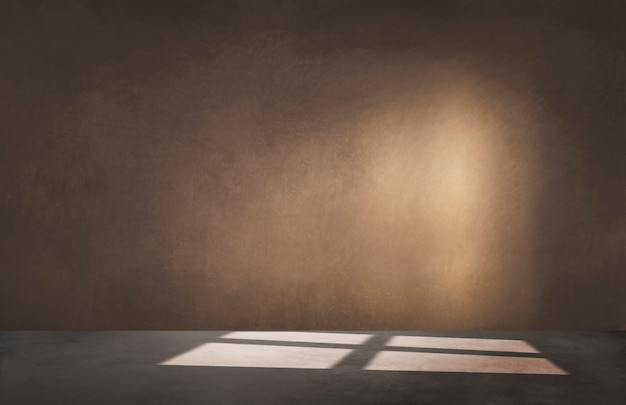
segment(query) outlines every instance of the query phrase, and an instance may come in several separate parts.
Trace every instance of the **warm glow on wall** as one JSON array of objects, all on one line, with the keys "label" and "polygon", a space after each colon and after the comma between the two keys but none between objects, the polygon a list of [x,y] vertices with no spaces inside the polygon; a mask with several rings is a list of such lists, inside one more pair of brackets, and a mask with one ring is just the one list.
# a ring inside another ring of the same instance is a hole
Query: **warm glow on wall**
[{"label": "warm glow on wall", "polygon": [[[533,316],[533,278],[525,269],[532,255],[538,181],[533,124],[526,119],[533,107],[517,100],[516,95],[506,84],[483,76],[478,72],[443,62],[432,74],[434,79],[404,90],[397,84],[397,93],[384,97],[372,91],[372,99],[362,103],[349,125],[339,121],[323,125],[312,122],[266,146],[239,148],[232,145],[219,156],[228,156],[228,171],[208,165],[200,151],[180,176],[180,189],[193,191],[190,196],[179,191],[181,203],[198,207],[184,212],[187,223],[203,224],[211,238],[200,262],[210,264],[210,286],[219,293],[207,296],[205,304],[219,318],[219,308],[237,308],[252,326],[264,327],[289,317],[286,303],[298,301],[307,326],[332,328],[329,318],[352,319],[354,323],[382,329],[411,324],[417,315],[425,328],[477,327],[493,320],[484,314],[510,311],[511,296],[521,296],[526,305],[514,308],[517,320]],[[224,194],[203,195],[194,185],[196,173],[220,173]],[[228,129],[245,144],[255,144],[256,131],[240,133],[239,126]],[[241,279],[255,287],[242,292]],[[515,115],[505,108],[516,104]]]},{"label": "warm glow on wall", "polygon": [[[503,175],[508,164],[503,159],[517,159],[512,179],[517,183],[529,184],[532,174],[532,158],[522,144],[516,151],[516,157],[503,155],[503,141],[499,131],[509,123],[499,116],[501,98],[510,97],[506,93],[494,94],[494,84],[459,73],[438,89],[439,96],[429,105],[426,113],[421,109],[413,110],[410,100],[386,106],[379,117],[373,116],[362,126],[363,134],[362,142],[368,152],[369,163],[361,182],[362,198],[365,206],[361,230],[376,240],[386,239],[393,242],[379,245],[371,251],[371,261],[387,267],[389,276],[407,280],[415,280],[397,272],[399,267],[422,274],[421,280],[437,293],[430,296],[446,308],[446,317],[459,320],[470,319],[487,312],[484,294],[506,294],[510,286],[501,285],[507,281],[498,273],[507,262],[500,259],[501,251],[497,245],[504,229],[514,226],[516,233],[507,237],[518,245],[529,246],[533,223],[532,192],[516,193]],[[399,281],[378,279],[374,281],[388,286],[391,295],[401,287]],[[414,251],[409,245],[403,257],[398,256],[398,246],[412,244]],[[515,192],[515,205],[506,205],[502,202]],[[490,285],[499,285],[500,291],[488,290]]]}]

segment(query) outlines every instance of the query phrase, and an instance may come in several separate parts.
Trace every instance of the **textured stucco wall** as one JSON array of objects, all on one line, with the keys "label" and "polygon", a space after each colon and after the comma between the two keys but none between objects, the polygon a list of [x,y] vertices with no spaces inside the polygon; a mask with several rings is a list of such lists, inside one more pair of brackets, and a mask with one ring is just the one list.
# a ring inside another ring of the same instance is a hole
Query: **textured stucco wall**
[{"label": "textured stucco wall", "polygon": [[619,1],[243,1],[239,2],[163,1],[36,2],[14,0],[0,4],[0,204],[0,328],[401,329],[626,328],[626,175],[624,3]]}]

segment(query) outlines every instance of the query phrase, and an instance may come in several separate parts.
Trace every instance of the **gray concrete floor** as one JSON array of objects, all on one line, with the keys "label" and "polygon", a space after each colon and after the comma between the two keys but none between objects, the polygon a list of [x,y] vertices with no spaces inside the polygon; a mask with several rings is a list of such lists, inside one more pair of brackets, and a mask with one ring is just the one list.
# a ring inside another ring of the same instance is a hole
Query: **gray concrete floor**
[{"label": "gray concrete floor", "polygon": [[[108,331],[104,332],[0,332],[0,404],[267,404],[404,404],[625,404],[626,400],[626,334],[622,332],[475,332],[468,333],[400,332],[311,332],[300,334],[247,334],[213,331]],[[371,369],[385,362],[379,354],[383,352],[392,354],[384,371]],[[395,336],[410,336],[394,348]],[[450,371],[435,371],[439,366]],[[413,368],[429,371],[406,371]]]}]

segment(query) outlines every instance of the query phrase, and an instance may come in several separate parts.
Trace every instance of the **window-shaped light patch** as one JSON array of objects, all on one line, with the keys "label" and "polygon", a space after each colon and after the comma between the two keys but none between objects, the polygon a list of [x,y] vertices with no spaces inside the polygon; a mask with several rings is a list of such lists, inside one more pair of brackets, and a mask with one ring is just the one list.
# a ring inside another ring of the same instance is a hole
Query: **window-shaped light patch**
[{"label": "window-shaped light patch", "polygon": [[320,369],[329,369],[333,367],[352,351],[351,349],[285,346],[248,344],[216,343],[207,343],[161,363],[161,365],[186,366],[238,367],[275,368]]},{"label": "window-shaped light patch", "polygon": [[389,351],[378,352],[365,368],[366,370],[385,371],[449,372],[464,373],[489,373],[512,374],[564,375],[568,374],[547,359],[539,358],[481,355],[438,353],[424,353]]},{"label": "window-shaped light patch", "polygon": [[522,340],[487,339],[469,338],[439,337],[413,336],[394,336],[387,342],[386,346],[395,347],[420,348],[445,349],[482,351],[514,352],[519,353],[540,353],[533,346]]},{"label": "window-shaped light patch", "polygon": [[276,332],[270,331],[238,331],[225,334],[221,338],[234,339],[257,340],[284,342],[318,343],[331,344],[347,344],[356,345],[365,343],[372,335],[366,334],[342,333],[299,332],[293,331]]}]

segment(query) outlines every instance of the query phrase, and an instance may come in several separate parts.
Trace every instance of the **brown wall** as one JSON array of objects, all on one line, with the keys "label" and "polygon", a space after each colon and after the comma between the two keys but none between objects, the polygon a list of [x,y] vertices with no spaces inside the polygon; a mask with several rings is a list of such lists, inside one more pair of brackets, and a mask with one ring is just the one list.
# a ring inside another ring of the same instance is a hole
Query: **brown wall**
[{"label": "brown wall", "polygon": [[620,1],[267,1],[215,2],[187,1],[3,2],[0,8],[0,132],[1,223],[0,328],[383,329],[626,328],[626,175],[624,3]]}]

